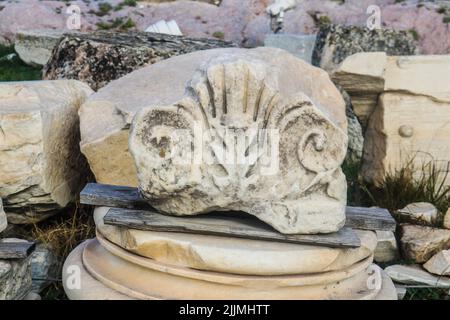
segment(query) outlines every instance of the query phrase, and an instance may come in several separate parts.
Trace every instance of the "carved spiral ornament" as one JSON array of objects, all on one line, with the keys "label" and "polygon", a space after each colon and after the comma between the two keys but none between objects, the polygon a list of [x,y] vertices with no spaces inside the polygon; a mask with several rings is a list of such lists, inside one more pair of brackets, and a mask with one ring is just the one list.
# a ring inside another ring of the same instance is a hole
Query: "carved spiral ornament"
[{"label": "carved spiral ornament", "polygon": [[[309,232],[330,232],[336,230],[323,230],[305,217],[309,214],[317,212],[315,219],[326,217],[325,211],[336,210],[342,219],[342,211],[345,204],[345,180],[340,173],[340,166],[345,156],[347,140],[346,134],[320,111],[309,97],[300,91],[290,97],[281,94],[274,67],[263,60],[236,55],[224,55],[206,62],[198,68],[187,85],[185,96],[178,102],[168,106],[150,106],[141,110],[134,119],[130,134],[130,149],[136,164],[142,195],[151,201],[152,205],[167,214],[184,215],[203,213],[215,210],[242,210],[254,215],[270,224],[278,230],[286,233]],[[328,186],[336,187],[336,182],[340,187],[338,192],[327,192]],[[340,227],[344,221],[338,221],[333,229]]]}]

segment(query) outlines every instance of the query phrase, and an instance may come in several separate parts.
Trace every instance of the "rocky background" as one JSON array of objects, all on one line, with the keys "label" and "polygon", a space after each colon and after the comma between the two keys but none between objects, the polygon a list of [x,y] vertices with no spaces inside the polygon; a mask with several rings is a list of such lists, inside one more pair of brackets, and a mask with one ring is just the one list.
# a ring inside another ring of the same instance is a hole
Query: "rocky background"
[{"label": "rocky background", "polygon": [[[246,47],[251,47],[263,44],[265,36],[272,33],[270,16],[265,12],[266,7],[274,2],[274,0],[239,0],[167,1],[101,0],[71,1],[5,0],[0,2],[0,44],[12,44],[18,31],[30,29],[66,29],[66,21],[69,15],[67,11],[70,5],[78,5],[81,11],[81,31],[117,28],[142,31],[159,20],[175,20],[185,36],[216,38],[225,39]],[[309,34],[316,33],[321,22],[329,22],[347,25],[365,26],[369,14],[365,13],[369,5],[379,5],[381,12],[381,23],[383,28],[409,31],[419,42],[419,51],[424,54],[441,54],[450,52],[450,8],[448,1],[356,0],[299,0],[296,8],[286,11],[281,27],[280,33]]]}]

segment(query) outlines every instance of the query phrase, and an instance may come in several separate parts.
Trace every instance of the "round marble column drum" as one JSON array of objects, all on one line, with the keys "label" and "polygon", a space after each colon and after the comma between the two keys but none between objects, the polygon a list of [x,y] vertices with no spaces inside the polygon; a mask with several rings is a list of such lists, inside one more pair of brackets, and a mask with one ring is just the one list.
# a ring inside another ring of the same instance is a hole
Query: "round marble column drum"
[{"label": "round marble column drum", "polygon": [[[372,264],[373,251],[376,244],[376,235],[370,231],[357,231],[362,243],[361,247],[353,249],[342,249],[200,235],[191,235],[178,233],[142,231],[104,225],[103,218],[108,208],[96,208],[95,217],[97,228],[97,239],[87,241],[75,249],[66,261],[63,272],[63,278],[66,292],[70,299],[396,299],[396,292],[392,283],[380,268]],[[80,271],[81,280],[80,287],[73,286],[69,280],[76,268]]]}]

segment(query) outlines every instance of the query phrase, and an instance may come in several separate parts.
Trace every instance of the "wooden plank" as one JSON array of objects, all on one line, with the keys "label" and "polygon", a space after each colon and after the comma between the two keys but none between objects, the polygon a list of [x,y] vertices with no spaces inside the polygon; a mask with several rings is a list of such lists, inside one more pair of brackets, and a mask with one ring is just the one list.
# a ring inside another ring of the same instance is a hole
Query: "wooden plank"
[{"label": "wooden plank", "polygon": [[141,197],[137,188],[132,187],[120,186],[92,183],[88,183],[80,194],[80,203],[89,205],[113,207],[137,209],[151,208],[147,201],[142,198]]},{"label": "wooden plank", "polygon": [[[99,206],[104,206],[124,208],[135,209],[152,209],[146,200],[142,199],[137,188],[108,185],[103,184],[89,183],[83,190],[80,195],[80,202],[84,204]],[[346,226],[356,229],[394,231],[396,227],[396,223],[390,214],[388,210],[379,208],[347,207],[346,211],[347,219]]]},{"label": "wooden plank", "polygon": [[26,242],[16,241],[14,242],[0,242],[0,259],[22,259],[27,257],[34,251],[35,247],[35,242]]},{"label": "wooden plank", "polygon": [[394,232],[396,228],[396,222],[387,209],[377,208],[351,207],[346,207],[346,226],[350,227],[354,229],[377,230],[386,231],[390,231]]},{"label": "wooden plank", "polygon": [[250,216],[243,216],[238,213],[225,213],[211,214],[199,216],[180,217],[163,215],[154,211],[113,208],[111,208],[104,217],[104,223],[109,225],[122,226],[138,230],[189,233],[234,237],[261,240],[266,240],[302,244],[309,244],[326,246],[331,247],[360,247],[360,241],[355,232],[350,228],[346,227],[335,233],[329,234],[299,235],[287,235],[279,233],[268,225],[254,217]]}]

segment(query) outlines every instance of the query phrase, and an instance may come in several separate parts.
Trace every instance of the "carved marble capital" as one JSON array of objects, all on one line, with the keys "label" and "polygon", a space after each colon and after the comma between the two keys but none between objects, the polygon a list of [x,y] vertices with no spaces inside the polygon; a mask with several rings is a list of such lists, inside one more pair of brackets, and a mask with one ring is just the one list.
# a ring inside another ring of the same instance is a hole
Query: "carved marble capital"
[{"label": "carved marble capital", "polygon": [[[244,211],[259,218],[283,233],[322,233],[333,232],[342,227],[345,221],[346,183],[340,166],[346,154],[347,144],[347,134],[322,111],[306,93],[312,90],[299,88],[295,93],[286,94],[279,82],[280,77],[290,77],[285,68],[256,57],[243,54],[224,54],[205,62],[197,68],[186,88],[184,97],[177,102],[169,105],[153,105],[142,109],[134,118],[130,133],[129,148],[136,165],[141,194],[156,208],[167,214],[178,215],[193,215],[218,210]],[[305,64],[302,68],[307,72],[314,68]],[[313,94],[328,94],[325,86],[322,91]]]}]

